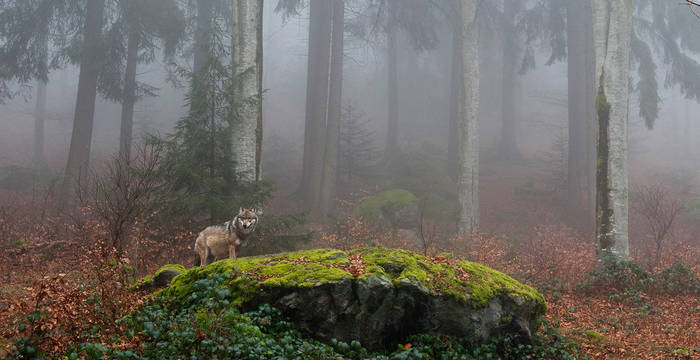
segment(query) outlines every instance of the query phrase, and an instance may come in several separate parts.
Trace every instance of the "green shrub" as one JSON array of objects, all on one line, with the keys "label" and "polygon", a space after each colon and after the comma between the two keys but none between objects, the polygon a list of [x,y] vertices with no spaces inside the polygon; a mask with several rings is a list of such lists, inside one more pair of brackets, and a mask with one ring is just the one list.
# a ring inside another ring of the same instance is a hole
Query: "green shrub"
[{"label": "green shrub", "polygon": [[611,255],[603,258],[602,262],[599,267],[588,274],[587,278],[579,287],[583,291],[598,290],[613,291],[612,299],[626,298],[637,304],[641,303],[642,293],[659,293],[672,295],[683,294],[700,295],[700,277],[692,271],[691,267],[679,260],[672,266],[653,273],[646,272],[639,265],[627,260],[620,260]]},{"label": "green shrub", "polygon": [[412,204],[417,202],[417,198],[409,191],[401,189],[394,189],[390,190],[384,191],[370,197],[359,204],[354,211],[354,216],[370,221],[374,221],[381,216],[383,208],[387,207],[394,211],[404,206]]}]

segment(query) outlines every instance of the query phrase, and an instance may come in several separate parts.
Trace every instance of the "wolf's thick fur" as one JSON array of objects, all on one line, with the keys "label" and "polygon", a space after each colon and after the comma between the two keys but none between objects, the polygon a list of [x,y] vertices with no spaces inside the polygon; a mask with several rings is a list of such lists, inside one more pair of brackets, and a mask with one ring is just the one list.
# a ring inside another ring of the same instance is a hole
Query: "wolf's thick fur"
[{"label": "wolf's thick fur", "polygon": [[247,209],[241,208],[236,216],[231,220],[223,224],[210,226],[200,232],[195,242],[195,250],[197,254],[195,261],[195,266],[203,265],[207,265],[216,260],[227,258],[236,258],[236,254],[240,247],[245,244],[248,238],[255,228],[258,221],[258,216],[255,209]]}]

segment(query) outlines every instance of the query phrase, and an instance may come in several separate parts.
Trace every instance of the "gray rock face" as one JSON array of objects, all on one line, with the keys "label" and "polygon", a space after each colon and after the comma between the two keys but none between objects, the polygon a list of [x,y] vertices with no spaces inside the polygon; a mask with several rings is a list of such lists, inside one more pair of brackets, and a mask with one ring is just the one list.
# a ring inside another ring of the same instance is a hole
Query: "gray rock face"
[{"label": "gray rock face", "polygon": [[152,287],[155,289],[164,287],[170,284],[173,278],[182,272],[175,269],[164,269],[155,275],[153,279]]},{"label": "gray rock face", "polygon": [[428,289],[413,281],[404,278],[395,287],[387,277],[373,275],[363,279],[348,279],[338,282],[325,283],[309,288],[273,288],[257,296],[248,306],[254,307],[263,303],[269,303],[278,308],[304,332],[323,340],[336,339],[348,342],[356,340],[369,349],[392,348],[412,334],[435,333],[470,338],[475,343],[487,343],[490,337],[506,333],[517,334],[521,342],[530,343],[532,334],[536,331],[536,318],[544,313],[536,301],[505,296],[492,299],[488,306],[476,309],[451,297],[431,294]]},{"label": "gray rock face", "polygon": [[338,339],[347,342],[356,340],[369,349],[392,349],[412,334],[435,333],[463,337],[475,343],[488,342],[491,337],[505,333],[517,335],[521,342],[529,342],[536,329],[536,319],[546,311],[545,298],[535,290],[502,273],[477,263],[442,257],[426,257],[406,250],[379,248],[361,248],[348,251],[328,249],[318,249],[264,256],[221,260],[205,267],[196,267],[177,276],[162,293],[175,299],[186,299],[194,290],[195,281],[219,274],[234,274],[224,285],[235,295],[230,304],[245,310],[257,309],[261,304],[270,304],[276,307],[299,329],[309,335],[322,340]]}]

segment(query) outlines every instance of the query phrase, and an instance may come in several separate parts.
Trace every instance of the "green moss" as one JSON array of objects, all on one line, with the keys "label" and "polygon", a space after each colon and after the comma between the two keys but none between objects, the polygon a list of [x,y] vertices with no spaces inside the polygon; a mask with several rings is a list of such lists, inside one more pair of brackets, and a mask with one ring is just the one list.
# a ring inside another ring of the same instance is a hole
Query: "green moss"
[{"label": "green moss", "polygon": [[178,264],[168,264],[163,266],[156,271],[154,275],[156,277],[161,273],[166,270],[174,270],[180,273],[183,273],[188,270],[182,265]]},{"label": "green moss", "polygon": [[393,189],[391,190],[383,191],[363,201],[355,208],[354,213],[355,216],[364,218],[369,220],[379,218],[382,212],[382,208],[388,207],[392,210],[396,210],[406,205],[414,204],[418,200],[411,192],[401,189]]},{"label": "green moss", "polygon": [[680,347],[671,351],[671,354],[675,356],[681,357],[681,356],[690,358],[691,357],[695,354],[695,350],[694,350],[690,348]]},{"label": "green moss", "polygon": [[130,286],[130,290],[138,290],[143,289],[151,285],[154,279],[164,271],[167,270],[174,270],[182,274],[188,270],[182,265],[178,264],[167,264],[158,269],[153,275],[147,275],[138,280],[137,282]]},{"label": "green moss", "polygon": [[592,330],[586,330],[584,334],[586,337],[597,342],[603,341],[605,338],[603,335],[596,331]]},{"label": "green moss", "polygon": [[348,270],[350,264],[349,257],[362,257],[364,273],[358,276],[358,281],[364,281],[370,276],[383,277],[389,279],[397,288],[410,283],[416,285],[431,293],[449,296],[477,308],[487,306],[492,299],[501,296],[536,301],[543,312],[546,306],[544,297],[532,288],[521,283],[506,275],[482,265],[467,261],[448,260],[444,257],[430,258],[405,250],[378,248],[365,248],[345,252],[337,250],[320,249],[265,256],[222,260],[204,267],[195,267],[176,277],[168,288],[161,290],[163,294],[185,300],[193,291],[193,285],[196,281],[223,274],[231,274],[231,278],[223,285],[228,288],[240,304],[252,298],[261,287],[309,287],[324,283],[340,281],[354,277]]},{"label": "green moss", "polygon": [[128,288],[131,290],[138,290],[142,289],[152,283],[153,279],[153,275],[146,275],[137,281]]}]

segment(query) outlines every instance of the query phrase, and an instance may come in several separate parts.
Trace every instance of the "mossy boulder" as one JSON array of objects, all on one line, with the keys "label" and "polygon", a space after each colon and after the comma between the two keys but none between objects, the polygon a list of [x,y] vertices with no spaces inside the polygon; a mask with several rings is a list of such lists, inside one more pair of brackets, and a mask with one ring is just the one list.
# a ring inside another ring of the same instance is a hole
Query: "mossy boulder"
[{"label": "mossy boulder", "polygon": [[507,333],[514,333],[527,343],[536,329],[536,319],[545,313],[546,305],[543,296],[530,287],[522,284],[508,276],[480,264],[443,257],[425,257],[408,251],[378,248],[367,248],[348,251],[321,249],[265,256],[221,260],[207,266],[193,268],[175,277],[170,285],[159,292],[173,299],[172,304],[190,304],[203,295],[198,292],[198,281],[222,275],[228,279],[221,285],[232,297],[230,305],[246,310],[253,309],[262,304],[270,304],[276,307],[303,331],[322,340],[336,339],[348,342],[357,340],[369,348],[393,347],[411,334],[434,333],[465,337],[476,343],[487,342],[490,337]]},{"label": "mossy boulder", "polygon": [[179,264],[167,264],[158,269],[153,275],[148,275],[142,278],[130,288],[136,290],[153,290],[165,287],[170,284],[173,278],[186,271],[185,267]]},{"label": "mossy boulder", "polygon": [[406,190],[400,189],[392,189],[381,192],[370,197],[361,202],[354,210],[354,216],[362,218],[366,221],[376,223],[385,223],[395,228],[402,228],[404,229],[416,227],[419,221],[419,217],[418,200],[414,194]]}]

